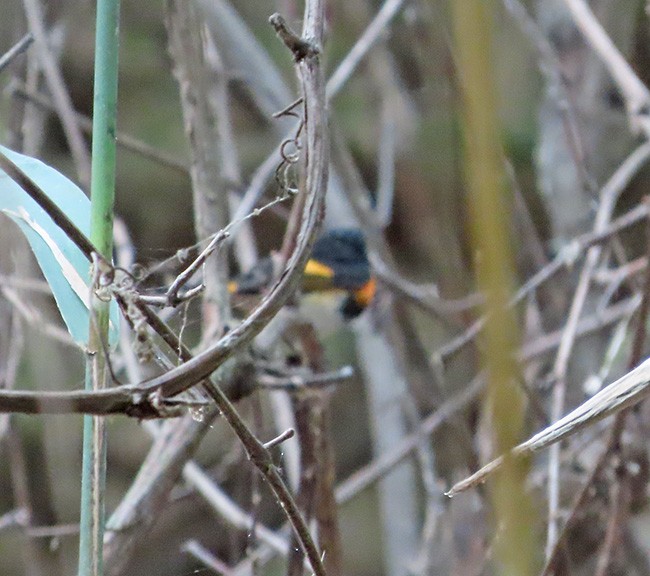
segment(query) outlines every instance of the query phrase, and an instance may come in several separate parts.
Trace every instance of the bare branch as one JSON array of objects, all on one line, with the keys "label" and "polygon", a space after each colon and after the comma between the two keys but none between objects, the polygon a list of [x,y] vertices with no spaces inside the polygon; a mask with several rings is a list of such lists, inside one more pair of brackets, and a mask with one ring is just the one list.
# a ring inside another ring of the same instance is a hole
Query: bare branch
[{"label": "bare branch", "polygon": [[640,79],[615,45],[584,0],[563,0],[572,14],[573,20],[595,52],[604,64],[623,95],[633,131],[642,131],[646,137],[650,137],[650,92]]},{"label": "bare branch", "polygon": [[43,71],[49,87],[74,160],[78,177],[83,186],[87,187],[90,182],[90,171],[91,165],[89,152],[76,120],[70,96],[66,88],[61,71],[49,47],[44,22],[42,5],[39,0],[24,0],[24,6],[30,30],[34,36],[36,50],[43,67]]},{"label": "bare branch", "polygon": [[[184,175],[188,175],[188,168],[186,163],[178,160],[177,157],[157,149],[143,141],[121,131],[117,131],[116,135],[116,139],[118,146],[171,169]],[[9,93],[29,101],[46,110],[53,111],[57,111],[52,102],[45,96],[29,90],[23,83],[13,78],[7,89]],[[92,119],[80,112],[74,111],[75,118],[81,129],[87,134],[91,134],[92,130]]]},{"label": "bare branch", "polygon": [[338,486],[336,492],[336,499],[339,504],[345,503],[383,477],[404,460],[414,453],[422,442],[422,438],[430,435],[476,398],[485,385],[484,377],[479,376],[461,392],[451,398],[431,414],[422,420],[417,431],[404,437],[398,445],[389,452],[383,454],[366,466],[355,472]]},{"label": "bare branch", "polygon": [[[605,388],[571,412],[513,449],[512,456],[525,456],[557,443],[574,434],[581,429],[638,403],[650,394],[650,360],[646,360],[637,367]],[[500,456],[466,479],[453,486],[446,494],[451,497],[463,491],[482,483],[502,464],[504,457]]]},{"label": "bare branch", "polygon": [[293,438],[295,435],[295,430],[290,428],[285,431],[276,437],[265,443],[263,445],[267,450],[271,449],[281,444],[287,440]]},{"label": "bare branch", "polygon": [[216,573],[225,576],[233,576],[234,572],[224,562],[219,559],[196,540],[188,540],[182,547],[182,551],[189,554]]},{"label": "bare branch", "polygon": [[360,63],[386,30],[391,21],[399,11],[404,3],[404,0],[386,0],[370,24],[343,60],[339,64],[337,68],[327,82],[327,94],[328,100],[333,98],[340,90],[357,68]]},{"label": "bare branch", "polygon": [[297,35],[288,25],[282,16],[278,13],[274,13],[269,19],[270,24],[273,26],[278,36],[289,50],[293,53],[295,61],[299,62],[305,58],[319,55],[320,49],[306,40]]},{"label": "bare branch", "polygon": [[28,33],[4,54],[0,58],[0,73],[2,73],[13,61],[16,57],[25,52],[34,40],[33,34]]},{"label": "bare branch", "polygon": [[[573,265],[577,257],[583,255],[584,250],[603,242],[622,229],[631,225],[646,217],[648,210],[647,206],[640,205],[625,215],[610,224],[610,220],[618,198],[621,193],[650,157],[650,143],[644,143],[631,153],[610,178],[601,191],[601,201],[593,231],[577,238],[566,246],[548,265],[537,273],[519,289],[510,301],[510,306],[520,302],[563,267]],[[483,328],[485,318],[479,318],[467,331],[438,349],[434,354],[444,360],[474,340]]]},{"label": "bare branch", "polygon": [[373,270],[379,279],[398,294],[404,297],[417,306],[438,317],[442,317],[466,312],[480,306],[484,298],[479,294],[474,294],[461,299],[449,300],[440,297],[437,286],[433,284],[426,285],[416,284],[405,279],[395,271],[390,269],[386,263],[380,259],[378,255],[370,253],[369,257]]}]

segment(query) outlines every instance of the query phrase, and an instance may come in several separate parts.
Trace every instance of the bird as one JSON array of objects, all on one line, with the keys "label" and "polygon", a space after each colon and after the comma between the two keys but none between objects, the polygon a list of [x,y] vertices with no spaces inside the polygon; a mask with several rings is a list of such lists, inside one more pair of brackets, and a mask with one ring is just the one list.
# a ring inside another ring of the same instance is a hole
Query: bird
[{"label": "bird", "polygon": [[[325,231],[315,242],[311,256],[306,265],[302,280],[302,289],[304,293],[325,295],[338,302],[340,315],[347,320],[354,318],[361,314],[373,300],[376,290],[376,282],[371,273],[364,237],[360,229],[338,228]],[[271,284],[277,273],[273,256],[268,256],[260,261],[251,269],[240,275],[229,283],[229,292],[234,295],[259,295]]]}]

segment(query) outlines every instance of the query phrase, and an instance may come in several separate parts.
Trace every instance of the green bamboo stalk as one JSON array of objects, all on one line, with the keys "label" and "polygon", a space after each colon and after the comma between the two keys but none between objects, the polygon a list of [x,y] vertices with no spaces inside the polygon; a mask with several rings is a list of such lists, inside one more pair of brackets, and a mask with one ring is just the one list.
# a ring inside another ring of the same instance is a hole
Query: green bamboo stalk
[{"label": "green bamboo stalk", "polygon": [[[518,367],[514,359],[518,337],[516,319],[508,301],[514,285],[514,262],[509,235],[509,206],[504,185],[505,177],[497,110],[492,48],[493,4],[490,0],[451,0],[463,103],[465,142],[465,168],[474,247],[477,254],[477,281],[486,298],[487,317],[484,335],[483,361],[488,373],[488,400],[491,411],[495,454],[507,453],[521,440],[525,414],[524,400],[516,382]],[[497,573],[521,576],[532,575],[540,557],[534,550],[534,533],[536,524],[531,503],[524,486],[528,465],[527,459],[507,458],[491,487],[494,526],[498,532],[496,549]]]},{"label": "green bamboo stalk", "polygon": [[[97,0],[92,153],[91,192],[91,241],[104,259],[111,261],[113,244],[113,212],[115,191],[116,139],[116,124],[119,36],[119,0]],[[103,572],[103,540],[105,519],[104,498],[106,471],[106,449],[104,419],[100,417],[84,416],[84,423],[79,558],[79,576],[101,576]],[[89,331],[88,351],[86,365],[86,389],[95,389],[104,387],[106,380],[106,364],[101,343],[107,341],[109,321],[109,303],[91,296],[92,310]]]}]

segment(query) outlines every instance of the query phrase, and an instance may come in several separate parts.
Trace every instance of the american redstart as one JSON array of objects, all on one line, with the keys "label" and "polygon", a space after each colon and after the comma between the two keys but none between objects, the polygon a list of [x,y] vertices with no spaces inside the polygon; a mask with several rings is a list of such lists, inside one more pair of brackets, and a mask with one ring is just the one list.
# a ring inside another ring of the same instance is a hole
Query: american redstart
[{"label": "american redstart", "polygon": [[[316,240],[311,257],[305,268],[302,286],[303,292],[314,293],[344,293],[345,297],[340,307],[340,311],[345,318],[353,318],[362,312],[374,298],[376,284],[371,275],[364,238],[361,232],[355,229],[333,229],[326,232]],[[229,284],[230,293],[244,295],[257,295],[267,288],[275,276],[274,259],[270,256],[260,261],[254,268],[238,277]]]}]

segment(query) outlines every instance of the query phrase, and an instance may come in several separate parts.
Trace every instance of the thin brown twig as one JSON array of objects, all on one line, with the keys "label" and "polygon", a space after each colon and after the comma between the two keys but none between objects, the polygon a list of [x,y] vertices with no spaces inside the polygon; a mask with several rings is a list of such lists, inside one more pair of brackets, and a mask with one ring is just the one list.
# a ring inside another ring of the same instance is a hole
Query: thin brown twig
[{"label": "thin brown twig", "polygon": [[[94,414],[121,412],[142,418],[160,417],[161,413],[152,404],[148,396],[157,389],[161,389],[163,396],[175,395],[192,386],[215,370],[234,350],[250,341],[270,320],[281,307],[298,282],[316,236],[316,231],[322,217],[322,205],[309,202],[307,211],[311,216],[308,220],[312,234],[301,236],[301,240],[279,280],[243,323],[227,334],[196,358],[165,374],[146,383],[103,391],[101,395],[89,396],[83,392],[61,393],[45,393],[21,392],[5,399],[2,409],[27,413],[48,413],[64,411],[81,411]],[[96,251],[89,240],[36,183],[0,151],[0,167],[38,203],[77,246],[90,261]],[[148,322],[157,330],[167,331],[163,322],[155,318],[155,314],[147,309]]]},{"label": "thin brown twig", "polygon": [[460,314],[480,306],[484,298],[479,294],[472,294],[466,297],[457,299],[445,299],[441,297],[436,284],[416,284],[405,279],[393,270],[375,253],[370,253],[369,258],[374,273],[381,281],[398,294],[404,297],[414,304],[437,317]]},{"label": "thin brown twig", "polygon": [[84,187],[89,186],[91,164],[89,151],[77,123],[71,99],[66,87],[61,70],[48,45],[48,40],[44,22],[43,8],[39,0],[24,0],[23,3],[30,30],[34,36],[34,43],[40,61],[43,67],[43,71],[52,95],[55,106],[69,145],[79,180]]},{"label": "thin brown twig", "polygon": [[[133,136],[118,130],[116,134],[116,141],[118,146],[171,169],[183,175],[188,175],[189,170],[186,164],[170,154],[162,151]],[[31,91],[19,80],[13,79],[7,89],[9,93],[29,101],[46,110],[55,111],[54,104],[44,95]],[[87,134],[92,134],[92,119],[76,110],[74,116],[81,129]]]},{"label": "thin brown twig", "polygon": [[[551,574],[557,564],[560,552],[559,547],[565,543],[569,529],[590,495],[593,483],[602,471],[614,452],[620,450],[619,440],[624,428],[626,411],[618,413],[611,429],[610,436],[606,449],[601,455],[591,475],[585,483],[581,492],[573,506],[572,511],[560,534],[556,545],[548,558],[547,563],[543,576]],[[646,337],[646,324],[650,308],[650,268],[646,268],[645,282],[642,299],[638,316],[638,322],[628,365],[629,370],[640,362]],[[606,542],[603,548],[599,563],[602,574],[606,573],[611,546],[619,524],[618,519],[619,514],[624,512],[624,504],[621,500],[626,499],[625,487],[620,485],[620,489],[614,496],[613,505],[615,509],[612,519],[608,526]],[[647,217],[645,226],[646,234],[647,251],[650,255],[650,217]],[[620,480],[623,484],[627,484],[626,473]],[[648,205],[648,198],[643,204]]]},{"label": "thin brown twig", "polygon": [[[320,0],[311,0],[306,3],[303,34],[299,42],[287,35],[290,31],[282,25],[282,19],[277,14],[272,17],[272,23],[283,40],[293,51],[301,79],[305,110],[304,115],[309,121],[305,123],[305,181],[303,217],[294,252],[289,260],[288,267],[300,262],[299,271],[303,269],[308,255],[306,251],[314,242],[321,219],[328,172],[327,133],[325,114],[323,73],[318,59],[324,24],[324,3]],[[307,527],[268,452],[238,416],[232,405],[218,387],[213,387],[210,394],[226,419],[241,440],[250,458],[266,479],[283,507],[298,539],[305,552],[316,575],[324,576],[325,572],[320,554],[313,541]],[[278,286],[284,281],[281,277]]]},{"label": "thin brown twig", "polygon": [[[636,312],[640,305],[640,297],[636,295],[612,305],[605,309],[581,318],[578,324],[577,335],[579,337],[591,334],[623,319],[629,318]],[[557,330],[538,337],[524,344],[517,355],[520,361],[525,362],[556,350],[561,341],[562,330]]]},{"label": "thin brown twig", "polygon": [[157,305],[175,306],[194,296],[200,290],[200,286],[179,297],[179,290],[188,283],[191,279],[204,264],[205,262],[230,236],[232,229],[246,221],[251,219],[257,217],[264,212],[287,200],[290,197],[286,195],[281,195],[239,219],[232,220],[229,224],[219,231],[211,236],[208,244],[200,253],[173,281],[167,291],[164,298],[156,297],[145,298],[142,300]]},{"label": "thin brown twig", "polygon": [[[322,73],[317,57],[309,56],[302,59],[299,64],[303,85],[306,113],[310,120],[306,128],[306,148],[309,152],[306,168],[305,189],[303,193],[307,195],[301,228],[295,250],[288,263],[287,268],[275,286],[254,312],[244,322],[221,339],[217,344],[167,374],[181,370],[170,380],[150,380],[149,384],[174,386],[182,381],[187,384],[196,377],[203,378],[213,372],[235,350],[255,336],[280,308],[291,292],[295,289],[316,237],[321,218],[327,178],[327,136],[323,100]],[[324,575],[321,558],[299,513],[268,452],[240,418],[233,406],[220,388],[206,382],[206,389],[225,418],[241,440],[251,459],[269,483],[286,512],[306,552],[314,571],[318,575]],[[305,21],[305,37],[320,39],[322,33],[323,4],[317,0],[307,3]]]},{"label": "thin brown twig", "polygon": [[[512,451],[512,456],[524,456],[553,445],[575,433],[586,426],[613,414],[617,415],[612,428],[609,452],[617,445],[624,421],[625,409],[639,402],[650,394],[650,359],[648,359],[602,390],[568,414],[516,447]],[[645,339],[645,321],[650,310],[650,268],[646,272],[646,282],[642,299],[642,311],[639,315],[639,321],[629,365],[633,366],[641,360],[642,343]],[[453,486],[447,494],[451,496],[484,482],[489,475],[499,468],[503,461],[503,456],[500,456],[469,477]],[[558,539],[556,537],[547,557],[550,559]],[[650,232],[647,243],[650,247]],[[603,458],[609,453],[605,452]]]},{"label": "thin brown twig", "polygon": [[647,138],[650,134],[650,92],[637,75],[608,35],[588,5],[584,0],[563,0],[570,12],[574,22],[594,51],[603,63],[623,96],[633,132],[642,131]]},{"label": "thin brown twig", "polygon": [[234,574],[232,569],[224,562],[218,558],[200,543],[196,540],[192,539],[187,541],[182,545],[181,550],[198,560],[204,565],[216,573],[223,576],[231,576]]},{"label": "thin brown twig", "polygon": [[[613,221],[600,232],[593,231],[579,236],[562,249],[550,263],[535,274],[519,288],[510,301],[510,305],[517,305],[542,285],[549,280],[563,268],[573,266],[578,258],[584,257],[584,253],[588,248],[607,241],[615,234],[639,222],[648,216],[649,210],[645,204],[641,203],[630,211]],[[483,328],[484,318],[479,318],[467,330],[438,349],[433,355],[443,360],[448,359],[476,338]]]},{"label": "thin brown twig", "polygon": [[80,249],[89,262],[92,261],[92,254],[97,251],[90,241],[77,227],[72,221],[29,176],[19,167],[0,151],[0,169],[3,171],[27,193],[48,214],[55,224],[61,228],[75,245]]},{"label": "thin brown twig", "polygon": [[15,58],[26,51],[34,40],[33,34],[28,33],[6,52],[0,58],[0,74],[13,62]]},{"label": "thin brown twig", "polygon": [[[183,467],[182,473],[185,481],[201,495],[209,506],[222,518],[235,527],[242,530],[251,530],[253,523],[250,515],[245,512],[233,501],[215,484],[214,480],[193,461],[187,461]],[[157,475],[148,473],[142,478],[138,477],[142,489],[133,490],[135,498],[127,496],[117,509],[128,512],[122,517],[137,517],[142,519],[149,515],[157,517],[156,499],[161,495],[161,480]],[[281,533],[277,533],[258,522],[253,527],[256,536],[264,545],[269,547],[275,552],[285,556],[288,551],[288,543]],[[156,453],[154,460],[164,462],[167,468],[178,459],[173,453],[182,449],[182,445],[169,443],[165,449],[165,454]],[[157,438],[161,433],[160,427],[151,422],[145,422],[145,428]],[[139,371],[137,364],[129,363],[130,368],[129,377],[133,380],[137,380]],[[201,434],[201,428],[193,427],[193,433]],[[118,552],[124,553],[124,548],[118,547]],[[134,513],[128,511],[129,508],[138,510]],[[132,354],[131,350],[127,348],[127,354]],[[171,470],[172,475],[177,471]],[[171,347],[177,351],[178,347]],[[172,486],[164,481],[167,486]],[[129,538],[128,543],[133,539]],[[143,514],[144,509],[147,513]]]},{"label": "thin brown twig", "polygon": [[270,486],[288,518],[311,564],[315,574],[319,576],[325,576],[322,560],[305,523],[292,496],[282,478],[268,451],[264,446],[254,435],[240,417],[232,404],[219,388],[209,383],[207,386],[207,390],[223,416],[237,435],[244,446],[251,461],[262,474]]},{"label": "thin brown twig", "polygon": [[362,60],[370,51],[388,27],[391,21],[396,15],[402,7],[404,0],[386,0],[371,22],[345,57],[339,64],[328,80],[327,85],[327,96],[328,100],[332,98],[339,92],[346,82],[352,75]]},{"label": "thin brown twig", "polygon": [[[165,412],[166,402],[172,401],[151,395],[157,391],[156,387],[148,388],[127,384],[114,387],[99,394],[82,390],[53,392],[19,391],[6,392],[0,389],[0,412],[9,413],[14,412],[32,414],[68,414],[79,413],[104,415],[109,414],[119,414],[139,418],[164,418],[170,415]],[[578,336],[588,334],[632,314],[639,307],[639,301],[634,297],[616,304],[602,312],[582,319],[578,326]],[[543,336],[525,345],[519,353],[522,362],[544,354],[555,349],[559,343],[562,334],[558,331]],[[143,307],[147,321],[157,333],[161,334],[173,350],[177,339],[169,327],[147,308]],[[250,388],[246,389],[236,386],[226,388],[231,399],[236,400],[250,392]]]},{"label": "thin brown twig", "polygon": [[[300,474],[298,488],[296,492],[296,503],[305,521],[309,525],[315,517],[315,512],[319,496],[318,491],[319,479],[323,473],[318,460],[324,458],[324,454],[319,453],[319,437],[323,432],[323,413],[320,399],[314,394],[298,394],[291,395],[292,406],[297,430],[300,449]],[[294,534],[291,540],[286,575],[291,576],[302,576],[303,570],[304,553],[301,549]],[[326,560],[330,552],[322,545],[322,534],[318,531],[321,548],[326,552]]]},{"label": "thin brown twig", "polygon": [[263,446],[268,450],[277,446],[281,444],[287,440],[293,438],[295,435],[295,430],[291,428],[286,430],[276,437],[264,443]]},{"label": "thin brown twig", "polygon": [[285,374],[275,375],[264,373],[257,376],[256,381],[257,385],[271,389],[281,389],[289,391],[296,391],[308,389],[322,388],[331,386],[346,382],[352,378],[354,371],[351,366],[345,366],[340,369],[332,372],[326,372],[313,374],[295,373],[289,372]]},{"label": "thin brown twig", "polygon": [[[300,477],[295,500],[307,522],[313,518],[316,523],[316,531],[320,548],[325,553],[324,564],[329,576],[336,576],[342,573],[342,550],[337,508],[334,498],[334,485],[335,471],[331,440],[329,400],[329,393],[321,389],[304,390],[291,394],[291,399],[300,452]],[[325,369],[324,350],[314,327],[311,323],[298,318],[292,325],[290,331],[301,351],[302,363],[305,371],[320,373]],[[294,537],[291,543],[287,575],[302,576],[304,558]]]},{"label": "thin brown twig", "polygon": [[518,24],[523,33],[529,38],[539,57],[539,68],[546,78],[547,87],[547,93],[552,96],[563,123],[565,130],[566,140],[577,172],[586,190],[596,193],[593,180],[585,164],[585,156],[584,145],[577,117],[576,105],[568,88],[568,81],[563,71],[562,64],[554,47],[522,3],[518,0],[503,0],[503,4]]},{"label": "thin brown twig", "polygon": [[309,40],[296,34],[288,25],[284,18],[278,13],[274,13],[269,19],[270,24],[272,25],[280,39],[293,54],[296,62],[299,62],[305,58],[317,56],[320,52],[320,47]]},{"label": "thin brown twig", "polygon": [[421,420],[417,431],[404,437],[397,446],[389,452],[383,454],[364,467],[356,471],[339,485],[336,490],[336,499],[339,504],[344,504],[363,490],[367,488],[387,474],[395,467],[417,450],[422,441],[423,437],[427,437],[475,399],[484,387],[485,383],[484,379],[480,374],[462,391],[445,402],[429,416]]},{"label": "thin brown twig", "polygon": [[[190,435],[200,439],[209,428],[196,424],[189,427],[187,436],[180,428],[185,425],[184,421],[173,426],[174,436],[165,436],[165,430],[151,422],[147,422],[144,427],[157,438],[156,443],[151,447],[152,456],[145,461],[155,465],[148,465],[145,474],[137,476],[132,486],[116,510],[119,515],[112,520],[112,524],[130,525],[135,517],[140,521],[126,535],[126,540],[120,543],[120,534],[109,533],[109,540],[115,539],[116,543],[114,549],[122,560],[133,543],[136,536],[144,534],[148,526],[159,517],[159,509],[167,500],[167,496],[178,475],[178,463],[191,454],[186,449],[187,444],[196,445],[198,440],[191,440]],[[251,525],[250,517],[244,512],[217,487],[214,482],[196,463],[189,461],[182,466],[182,473],[185,481],[197,491],[214,511],[229,523],[241,529],[249,530]],[[256,534],[260,540],[277,552],[286,555],[288,546],[282,536],[273,532],[261,524],[256,524],[255,529]],[[133,381],[141,380],[139,365],[130,358],[136,356],[128,342],[124,351],[126,355],[129,378]],[[170,332],[166,340],[173,354],[181,354],[184,359],[190,358],[189,350],[178,344]],[[202,418],[208,423],[212,416],[205,414]],[[178,442],[179,435],[186,437]],[[160,359],[165,357],[161,354],[156,354]],[[166,363],[165,368],[169,368],[170,363]],[[120,266],[127,263],[119,261]],[[155,463],[163,465],[156,468]]]},{"label": "thin brown twig", "polygon": [[599,555],[594,576],[606,576],[610,573],[609,568],[616,545],[620,538],[623,522],[627,514],[627,509],[629,502],[629,479],[622,465],[616,478],[610,488],[610,507],[604,541],[601,549]]},{"label": "thin brown twig", "polygon": [[[335,97],[366,54],[375,44],[403,4],[403,0],[387,0],[377,14],[364,33],[347,55],[341,62],[328,81],[326,88],[326,96],[328,101]],[[234,217],[240,217],[250,212],[258,202],[264,191],[264,184],[273,172],[280,158],[280,149],[283,143],[290,139],[295,130],[293,127],[282,139],[280,145],[275,149],[271,153],[258,168],[251,180],[250,184]],[[277,114],[281,114],[288,109],[292,109],[295,105],[295,101],[288,106]]]},{"label": "thin brown twig", "polygon": [[[587,299],[594,273],[601,254],[601,246],[595,245],[588,250],[569,311],[562,338],[553,367],[554,382],[550,415],[552,421],[558,420],[563,414],[566,391],[566,376],[572,349],[575,341],[578,322]],[[644,143],[630,154],[603,187],[600,193],[600,200],[594,224],[594,232],[602,232],[610,222],[617,200],[635,173],[650,156],[650,144]],[[559,457],[560,444],[556,442],[551,448],[549,456],[547,556],[554,545],[558,535],[558,512],[560,496],[559,488],[560,484],[559,471],[560,466]]]}]

